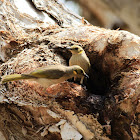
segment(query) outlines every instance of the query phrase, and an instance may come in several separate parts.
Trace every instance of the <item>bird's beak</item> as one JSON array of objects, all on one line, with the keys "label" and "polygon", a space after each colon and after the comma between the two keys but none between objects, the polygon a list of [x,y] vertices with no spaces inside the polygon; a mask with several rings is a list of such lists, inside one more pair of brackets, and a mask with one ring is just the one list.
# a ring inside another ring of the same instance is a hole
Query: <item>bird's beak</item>
[{"label": "bird's beak", "polygon": [[89,78],[89,77],[85,72],[84,76],[87,78]]},{"label": "bird's beak", "polygon": [[66,47],[66,49],[71,50],[71,47]]}]

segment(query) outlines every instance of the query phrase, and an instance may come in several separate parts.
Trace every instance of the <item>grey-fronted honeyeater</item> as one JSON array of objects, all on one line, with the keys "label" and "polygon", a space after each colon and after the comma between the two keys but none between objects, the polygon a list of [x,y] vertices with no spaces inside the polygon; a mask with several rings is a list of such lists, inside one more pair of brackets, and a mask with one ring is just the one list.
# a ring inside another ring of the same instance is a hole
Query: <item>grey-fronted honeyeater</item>
[{"label": "grey-fronted honeyeater", "polygon": [[[74,65],[78,65],[87,73],[89,73],[90,67],[91,66],[90,63],[89,59],[86,54],[82,47],[81,47],[77,45],[72,45],[74,46],[68,47],[66,48],[69,49],[71,51],[72,55],[69,61],[69,65],[71,66]],[[80,84],[81,83],[82,85],[84,77],[83,76],[79,78],[81,78]]]},{"label": "grey-fronted honeyeater", "polygon": [[43,86],[47,88],[48,87],[54,84],[56,84],[64,81],[70,78],[80,76],[87,76],[87,75],[81,67],[77,65],[70,66],[58,65],[50,65],[48,66],[39,68],[33,71],[28,74],[14,74],[2,76],[1,83],[5,83],[11,81],[26,79],[27,80],[33,80],[39,83]]}]

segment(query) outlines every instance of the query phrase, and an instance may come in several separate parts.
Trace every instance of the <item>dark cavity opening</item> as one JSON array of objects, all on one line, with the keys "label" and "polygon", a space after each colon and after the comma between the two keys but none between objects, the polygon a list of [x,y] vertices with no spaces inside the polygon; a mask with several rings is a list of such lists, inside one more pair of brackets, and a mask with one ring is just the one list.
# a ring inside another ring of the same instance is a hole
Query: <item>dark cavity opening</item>
[{"label": "dark cavity opening", "polygon": [[109,75],[102,72],[103,71],[99,69],[94,66],[95,67],[91,66],[91,69],[89,73],[89,78],[86,83],[85,82],[88,92],[89,92],[93,94],[100,95],[105,95],[110,88],[111,84],[111,82],[109,78]]}]

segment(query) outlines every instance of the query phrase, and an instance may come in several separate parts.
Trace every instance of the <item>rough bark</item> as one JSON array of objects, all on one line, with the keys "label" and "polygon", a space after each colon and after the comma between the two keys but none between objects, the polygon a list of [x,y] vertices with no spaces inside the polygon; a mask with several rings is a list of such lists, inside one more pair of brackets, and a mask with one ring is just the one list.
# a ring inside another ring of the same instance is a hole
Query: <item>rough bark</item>
[{"label": "rough bark", "polygon": [[[62,64],[67,65],[67,62],[71,54],[64,48],[73,44],[77,44],[83,47],[87,54],[91,62],[92,66],[89,76],[90,76],[86,84],[86,88],[76,83],[66,81],[45,89],[35,82],[24,80],[10,82],[0,86],[0,101],[1,105],[0,118],[0,126],[1,136],[8,140],[11,139],[17,139],[24,140],[33,139],[37,140],[62,139],[64,140],[71,139],[79,140],[83,138],[86,140],[97,139],[139,139],[140,103],[139,104],[140,92],[140,38],[137,36],[125,31],[116,31],[103,29],[87,24],[85,20],[80,21],[76,16],[73,16],[56,1],[39,1],[44,2],[39,5],[38,1],[33,1],[34,7],[41,11],[40,16],[45,11],[57,24],[43,22],[42,18],[38,19],[34,18],[21,13],[15,8],[16,4],[15,2],[6,0],[8,1],[1,2],[1,11],[4,17],[3,22],[1,19],[1,60],[5,62],[0,65],[0,75],[3,75],[15,73],[25,73],[37,68],[37,67],[55,64]],[[58,11],[64,12],[65,16]],[[58,8],[63,9],[57,11]],[[64,22],[57,22],[62,20]],[[6,24],[7,20],[9,24]]]}]

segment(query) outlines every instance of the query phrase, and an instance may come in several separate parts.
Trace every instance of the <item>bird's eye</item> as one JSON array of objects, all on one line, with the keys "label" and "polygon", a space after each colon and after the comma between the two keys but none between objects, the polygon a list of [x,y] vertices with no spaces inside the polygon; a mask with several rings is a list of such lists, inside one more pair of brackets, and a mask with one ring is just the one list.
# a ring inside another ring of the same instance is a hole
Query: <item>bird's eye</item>
[{"label": "bird's eye", "polygon": [[75,50],[78,50],[78,48],[75,48]]},{"label": "bird's eye", "polygon": [[82,73],[83,73],[83,70],[79,71]]}]

